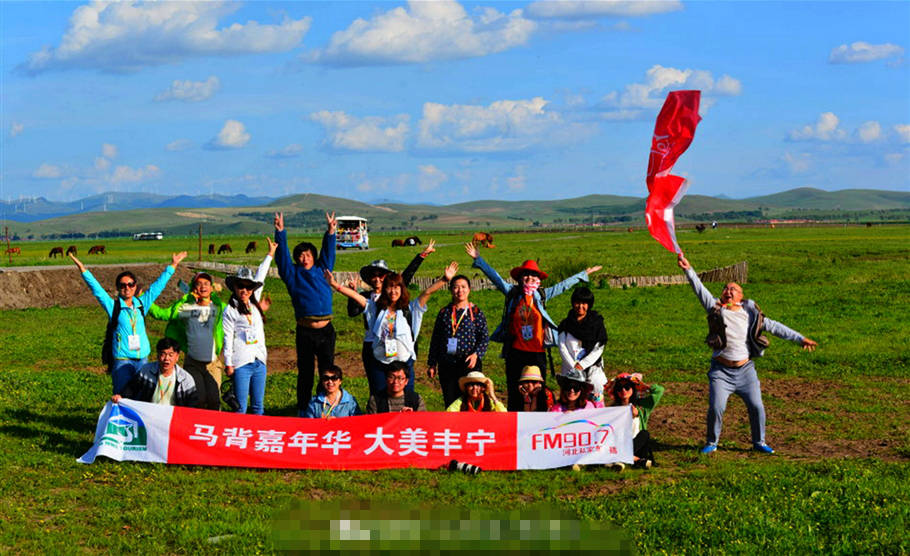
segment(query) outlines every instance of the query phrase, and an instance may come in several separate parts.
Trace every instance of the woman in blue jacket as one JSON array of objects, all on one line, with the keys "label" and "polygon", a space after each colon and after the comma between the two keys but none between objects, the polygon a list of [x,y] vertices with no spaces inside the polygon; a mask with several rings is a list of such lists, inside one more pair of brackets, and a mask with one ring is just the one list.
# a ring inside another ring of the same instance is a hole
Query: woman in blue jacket
[{"label": "woman in blue jacket", "polygon": [[175,271],[177,266],[187,255],[186,251],[172,254],[172,261],[146,291],[140,293],[140,286],[135,275],[129,271],[120,272],[115,281],[115,286],[118,294],[115,300],[104,289],[90,271],[71,252],[70,257],[79,269],[85,282],[107,314],[109,321],[106,339],[110,341],[111,351],[105,358],[111,360],[108,366],[112,377],[113,394],[119,394],[132,378],[135,370],[147,362],[150,347],[146,332],[144,318],[153,303],[161,293]]}]

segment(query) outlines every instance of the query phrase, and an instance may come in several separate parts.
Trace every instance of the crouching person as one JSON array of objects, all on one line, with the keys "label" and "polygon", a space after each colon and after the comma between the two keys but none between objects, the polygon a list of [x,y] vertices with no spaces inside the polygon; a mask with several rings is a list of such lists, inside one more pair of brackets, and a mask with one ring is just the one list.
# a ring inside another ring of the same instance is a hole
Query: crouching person
[{"label": "crouching person", "polygon": [[353,394],[342,388],[343,373],[341,368],[336,365],[332,365],[326,369],[320,371],[319,380],[316,396],[311,399],[302,417],[332,419],[338,417],[345,417],[363,414]]},{"label": "crouching person", "polygon": [[189,407],[197,407],[198,395],[193,377],[177,364],[180,352],[180,345],[175,339],[165,337],[156,344],[157,361],[141,366],[133,377],[120,394],[113,395],[111,399],[114,403],[119,403],[123,398],[156,404]]},{"label": "crouching person", "polygon": [[408,374],[409,368],[407,363],[402,361],[394,361],[386,368],[386,388],[369,397],[366,413],[370,414],[396,412],[426,411],[425,402],[419,394],[405,389],[409,379]]}]

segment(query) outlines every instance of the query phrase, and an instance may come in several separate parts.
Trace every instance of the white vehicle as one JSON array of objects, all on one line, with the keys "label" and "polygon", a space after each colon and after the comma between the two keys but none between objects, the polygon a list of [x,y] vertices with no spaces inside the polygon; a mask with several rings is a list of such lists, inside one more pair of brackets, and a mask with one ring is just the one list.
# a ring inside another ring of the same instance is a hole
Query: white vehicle
[{"label": "white vehicle", "polygon": [[162,240],[165,235],[161,232],[146,232],[144,233],[137,233],[133,235],[133,240]]},{"label": "white vehicle", "polygon": [[358,248],[364,250],[369,248],[369,243],[367,219],[357,216],[337,216],[336,245],[338,249]]}]

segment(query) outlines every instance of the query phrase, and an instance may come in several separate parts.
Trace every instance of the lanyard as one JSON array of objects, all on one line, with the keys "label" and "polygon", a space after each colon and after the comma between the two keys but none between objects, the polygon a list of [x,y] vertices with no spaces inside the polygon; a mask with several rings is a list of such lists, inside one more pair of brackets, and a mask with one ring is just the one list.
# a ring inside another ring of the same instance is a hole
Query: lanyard
[{"label": "lanyard", "polygon": [[174,385],[176,381],[174,380],[169,380],[162,389],[162,378],[163,377],[159,376],[158,381],[158,399],[162,400],[166,399],[171,389]]},{"label": "lanyard", "polygon": [[[465,315],[470,311],[471,307],[470,305],[464,309],[462,313],[460,318],[456,321],[455,317],[456,309],[453,305],[451,318],[452,328],[452,336],[455,337],[458,329]],[[473,322],[473,314],[471,319]]]},{"label": "lanyard", "polygon": [[395,328],[397,317],[397,311],[394,311],[390,309],[387,309],[386,319],[387,337],[389,338],[393,338],[397,335],[395,333]]},{"label": "lanyard", "polygon": [[[518,309],[519,315],[523,324],[526,325],[530,325],[532,321],[532,305],[527,302],[527,296],[521,299]],[[531,302],[533,304],[533,297]]]},{"label": "lanyard", "polygon": [[330,416],[337,405],[341,399],[341,395],[339,393],[339,398],[335,402],[331,404],[327,404],[328,396],[325,397],[323,403],[322,418],[326,418]]},{"label": "lanyard", "polygon": [[470,400],[466,400],[468,407],[470,412],[482,412],[485,404],[486,397],[481,397],[480,402],[477,408],[474,407]]}]

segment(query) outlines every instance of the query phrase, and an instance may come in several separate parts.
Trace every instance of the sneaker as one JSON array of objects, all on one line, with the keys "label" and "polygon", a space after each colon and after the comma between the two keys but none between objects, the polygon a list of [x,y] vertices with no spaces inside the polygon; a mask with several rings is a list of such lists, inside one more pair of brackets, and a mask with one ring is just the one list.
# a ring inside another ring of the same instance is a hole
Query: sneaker
[{"label": "sneaker", "polygon": [[775,452],[770,446],[763,442],[753,444],[753,450],[761,453],[770,454],[774,454]]},{"label": "sneaker", "polygon": [[716,451],[717,449],[717,445],[712,443],[707,443],[700,451],[700,453],[704,455],[710,454]]},{"label": "sneaker", "polygon": [[617,462],[617,463],[612,464],[612,469],[616,471],[617,473],[621,473],[623,472],[625,468],[625,464],[621,462]]},{"label": "sneaker", "polygon": [[575,472],[579,472],[583,469],[582,468],[579,464],[576,463],[571,466],[572,471]]},{"label": "sneaker", "polygon": [[639,459],[635,461],[634,467],[641,469],[650,469],[653,464],[652,460],[648,459]]}]

